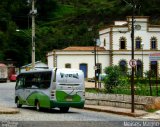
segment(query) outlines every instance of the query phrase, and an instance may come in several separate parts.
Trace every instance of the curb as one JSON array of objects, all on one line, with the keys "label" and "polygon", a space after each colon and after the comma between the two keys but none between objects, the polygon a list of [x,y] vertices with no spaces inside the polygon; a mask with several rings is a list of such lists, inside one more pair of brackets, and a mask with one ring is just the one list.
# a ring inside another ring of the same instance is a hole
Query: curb
[{"label": "curb", "polygon": [[111,113],[120,115],[124,115],[134,117],[138,117],[143,116],[149,113],[145,112],[136,112],[132,113],[127,111],[119,111],[107,109],[99,108],[97,108],[86,106],[85,105],[84,109],[89,110],[103,112]]},{"label": "curb", "polygon": [[21,112],[19,110],[15,108],[5,107],[0,107],[0,114],[15,114]]}]

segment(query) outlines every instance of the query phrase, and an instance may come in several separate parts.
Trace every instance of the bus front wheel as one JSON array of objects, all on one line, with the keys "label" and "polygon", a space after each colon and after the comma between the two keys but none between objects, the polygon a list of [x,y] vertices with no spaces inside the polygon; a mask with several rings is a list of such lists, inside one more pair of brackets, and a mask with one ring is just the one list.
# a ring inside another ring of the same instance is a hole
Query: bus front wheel
[{"label": "bus front wheel", "polygon": [[20,104],[20,100],[18,98],[17,100],[17,108],[21,108],[22,106],[22,104]]},{"label": "bus front wheel", "polygon": [[69,107],[60,107],[60,111],[64,113],[68,112],[69,111]]},{"label": "bus front wheel", "polygon": [[37,100],[36,102],[36,110],[39,111],[40,111],[40,104]]}]

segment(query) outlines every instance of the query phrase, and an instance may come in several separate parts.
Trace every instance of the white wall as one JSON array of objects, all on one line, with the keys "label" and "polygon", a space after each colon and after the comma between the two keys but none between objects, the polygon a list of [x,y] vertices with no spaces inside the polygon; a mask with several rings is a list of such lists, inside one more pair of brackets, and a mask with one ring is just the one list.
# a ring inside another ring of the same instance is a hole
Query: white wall
[{"label": "white wall", "polygon": [[[95,67],[95,59],[94,54],[83,54],[85,55],[75,54],[74,53],[71,55],[72,54],[68,55],[69,54],[58,55],[57,60],[57,67],[60,68],[65,68],[65,64],[69,63],[70,65],[71,63],[71,68],[80,69],[80,64],[84,63],[88,65],[88,75],[87,73],[88,78],[93,78],[95,74],[94,65]],[[102,65],[102,71],[108,64],[109,66],[109,61],[107,60],[108,58],[106,57],[109,57],[105,54],[101,55],[103,54],[98,53],[97,63],[101,63]]]},{"label": "white wall", "polygon": [[[69,52],[64,51],[66,52],[61,51],[57,51],[56,53],[57,57],[57,67],[60,68],[65,68],[65,64],[69,63],[70,65],[71,63],[71,68],[78,69],[80,69],[80,64],[84,63],[88,65],[88,69],[87,72],[88,72],[87,74],[88,78],[93,78],[95,76],[95,72],[94,68],[95,64],[95,60],[94,53],[90,52],[92,51],[84,52],[80,52],[76,51],[72,52],[68,51]],[[102,72],[106,66],[109,66],[109,56],[107,52],[98,52],[97,55],[98,56],[97,59],[97,63],[101,63],[102,65]],[[48,56],[48,64],[49,68],[53,68],[53,54],[52,56]]]}]

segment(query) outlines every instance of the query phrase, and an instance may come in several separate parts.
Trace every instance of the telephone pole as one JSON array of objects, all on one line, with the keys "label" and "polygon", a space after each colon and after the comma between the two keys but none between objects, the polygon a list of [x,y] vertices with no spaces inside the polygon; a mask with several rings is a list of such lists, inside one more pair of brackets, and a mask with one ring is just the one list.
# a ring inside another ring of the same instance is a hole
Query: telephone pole
[{"label": "telephone pole", "polygon": [[31,0],[32,4],[32,11],[31,9],[30,14],[32,18],[32,69],[36,68],[35,67],[35,17],[37,13],[37,10],[35,8],[35,0]]},{"label": "telephone pole", "polygon": [[[131,59],[134,60],[134,19],[135,7],[134,0],[132,0],[132,27],[130,28],[132,28],[131,32],[131,36],[132,50],[132,55]],[[135,92],[134,87],[134,68],[132,65],[132,69],[131,82],[131,102],[132,100],[131,104],[132,102],[131,112],[134,113],[134,108],[135,110],[134,105],[134,90]]]}]

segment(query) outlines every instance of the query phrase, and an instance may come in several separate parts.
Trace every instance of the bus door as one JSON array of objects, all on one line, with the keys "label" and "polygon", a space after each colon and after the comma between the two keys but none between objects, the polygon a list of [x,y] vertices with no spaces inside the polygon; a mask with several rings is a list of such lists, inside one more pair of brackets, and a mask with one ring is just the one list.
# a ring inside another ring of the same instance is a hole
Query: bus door
[{"label": "bus door", "polygon": [[25,101],[25,88],[24,87],[25,79],[23,75],[19,75],[17,79],[15,90],[16,89],[15,93],[17,97],[18,95],[19,100],[21,101]]},{"label": "bus door", "polygon": [[34,99],[32,100],[30,99],[29,101],[29,96],[35,91],[37,91],[39,84],[37,80],[37,77],[40,75],[36,74],[29,74],[25,75],[25,83],[24,96],[25,100],[28,105],[30,104],[34,104],[35,99],[34,101]]}]

